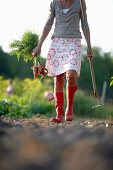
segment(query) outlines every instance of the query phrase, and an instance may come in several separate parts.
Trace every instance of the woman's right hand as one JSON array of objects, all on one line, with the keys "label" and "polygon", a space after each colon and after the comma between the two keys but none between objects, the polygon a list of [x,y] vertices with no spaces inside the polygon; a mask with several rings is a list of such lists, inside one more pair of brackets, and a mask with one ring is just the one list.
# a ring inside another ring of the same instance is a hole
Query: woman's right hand
[{"label": "woman's right hand", "polygon": [[36,54],[39,54],[40,56],[41,50],[41,46],[38,45],[35,49],[33,49],[32,55],[35,57]]}]

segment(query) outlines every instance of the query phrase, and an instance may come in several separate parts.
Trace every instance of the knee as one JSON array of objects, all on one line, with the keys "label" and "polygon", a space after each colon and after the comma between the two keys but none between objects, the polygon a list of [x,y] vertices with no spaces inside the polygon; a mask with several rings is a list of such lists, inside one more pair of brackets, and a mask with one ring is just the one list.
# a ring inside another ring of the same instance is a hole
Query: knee
[{"label": "knee", "polygon": [[59,84],[64,83],[64,74],[60,74],[62,75],[59,75],[54,78],[55,84]]},{"label": "knee", "polygon": [[71,71],[67,71],[66,75],[66,79],[68,83],[76,83],[77,76],[77,72],[73,70],[69,70]]}]

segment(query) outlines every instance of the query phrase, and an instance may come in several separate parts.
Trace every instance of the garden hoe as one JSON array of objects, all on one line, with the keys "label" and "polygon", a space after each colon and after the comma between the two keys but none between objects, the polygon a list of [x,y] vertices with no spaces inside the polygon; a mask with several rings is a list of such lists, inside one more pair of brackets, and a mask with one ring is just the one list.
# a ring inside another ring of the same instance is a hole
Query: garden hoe
[{"label": "garden hoe", "polygon": [[[98,98],[97,90],[96,89],[96,85],[94,71],[93,67],[92,58],[88,57],[89,59],[90,68],[92,80],[93,87],[94,95],[93,105],[92,108],[97,108],[95,107],[103,106],[103,105],[100,98]],[[89,32],[88,33],[86,26],[87,28],[86,21],[86,20],[84,12],[83,4],[82,0],[80,0],[80,3],[82,15],[84,21],[84,25],[86,29],[84,30],[86,30],[85,34],[86,34],[87,41],[85,42],[87,42],[88,52],[90,52],[90,45]],[[100,100],[99,101],[99,103],[100,104],[96,105],[96,99]]]}]

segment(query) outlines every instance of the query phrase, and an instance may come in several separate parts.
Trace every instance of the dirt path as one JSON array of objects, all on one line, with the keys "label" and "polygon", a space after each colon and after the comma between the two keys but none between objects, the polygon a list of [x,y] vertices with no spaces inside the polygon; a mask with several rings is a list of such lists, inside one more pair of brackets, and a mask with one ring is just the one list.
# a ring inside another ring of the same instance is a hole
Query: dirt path
[{"label": "dirt path", "polygon": [[37,118],[31,119],[13,119],[2,117],[4,118],[0,118],[0,170],[113,170],[113,122],[111,121],[81,120],[77,120],[72,122],[65,123],[65,122],[58,124],[49,122],[49,119],[41,119]]}]

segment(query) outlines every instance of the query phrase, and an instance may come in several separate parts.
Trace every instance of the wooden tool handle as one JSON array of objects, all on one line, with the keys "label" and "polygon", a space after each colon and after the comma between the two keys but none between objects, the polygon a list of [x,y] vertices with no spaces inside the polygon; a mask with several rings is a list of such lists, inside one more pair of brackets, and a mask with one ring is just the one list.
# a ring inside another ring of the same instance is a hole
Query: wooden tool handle
[{"label": "wooden tool handle", "polygon": [[93,66],[92,59],[89,59],[90,68],[91,72],[92,81],[94,93],[94,97],[97,97],[98,96],[96,88],[96,84],[95,79]]}]

